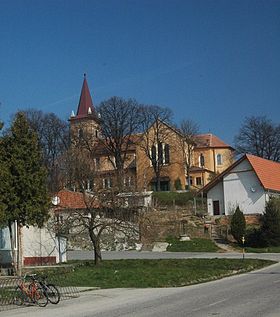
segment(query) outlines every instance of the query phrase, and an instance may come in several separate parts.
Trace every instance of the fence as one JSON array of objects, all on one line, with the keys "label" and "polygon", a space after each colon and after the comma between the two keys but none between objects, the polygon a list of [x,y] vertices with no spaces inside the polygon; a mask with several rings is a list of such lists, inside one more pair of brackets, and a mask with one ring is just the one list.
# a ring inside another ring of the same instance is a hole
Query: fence
[{"label": "fence", "polygon": [[[15,304],[16,289],[21,279],[20,277],[0,277],[0,312],[12,309],[21,307],[25,307],[30,304],[30,302],[20,306]],[[48,275],[46,282],[51,283],[56,285],[60,293],[60,300],[65,300],[67,299],[79,297],[79,292],[77,287],[65,285],[65,281],[68,273],[60,274],[54,274]]]}]

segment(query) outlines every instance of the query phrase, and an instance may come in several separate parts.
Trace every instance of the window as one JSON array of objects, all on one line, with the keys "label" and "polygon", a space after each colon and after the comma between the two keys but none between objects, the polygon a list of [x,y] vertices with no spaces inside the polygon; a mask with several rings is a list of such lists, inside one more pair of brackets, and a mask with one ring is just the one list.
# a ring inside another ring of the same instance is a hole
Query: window
[{"label": "window", "polygon": [[103,187],[104,189],[108,189],[112,187],[112,179],[110,178],[103,178]]},{"label": "window", "polygon": [[159,164],[160,164],[162,165],[164,160],[163,155],[163,145],[162,143],[158,143],[158,158]]},{"label": "window", "polygon": [[217,154],[216,158],[217,164],[218,165],[222,165],[222,155],[221,154]]},{"label": "window", "polygon": [[152,164],[154,165],[156,164],[157,154],[156,147],[154,144],[151,149],[151,154]]},{"label": "window", "polygon": [[78,128],[78,137],[79,139],[83,138],[84,134],[83,131],[84,130],[80,128],[79,130]]},{"label": "window", "polygon": [[169,164],[170,162],[170,157],[169,148],[169,144],[165,144],[164,149],[165,164]]},{"label": "window", "polygon": [[204,155],[201,153],[199,157],[199,167],[204,167],[205,166],[205,162]]},{"label": "window", "polygon": [[93,180],[87,180],[87,191],[92,191],[94,187],[94,183]]},{"label": "window", "polygon": [[[189,179],[190,179],[190,184],[188,185],[192,186],[193,184],[193,179],[191,175]],[[188,177],[186,177],[186,184],[188,184]]]},{"label": "window", "polygon": [[197,186],[201,186],[202,185],[202,181],[201,177],[196,177],[196,184]]},{"label": "window", "polygon": [[131,176],[128,176],[124,178],[124,186],[126,187],[130,187],[132,184],[132,180]]},{"label": "window", "polygon": [[168,164],[170,163],[170,146],[167,144],[159,142],[157,145],[153,145],[151,148],[150,154],[151,156],[151,161],[153,165],[156,165],[157,163],[161,165]]}]

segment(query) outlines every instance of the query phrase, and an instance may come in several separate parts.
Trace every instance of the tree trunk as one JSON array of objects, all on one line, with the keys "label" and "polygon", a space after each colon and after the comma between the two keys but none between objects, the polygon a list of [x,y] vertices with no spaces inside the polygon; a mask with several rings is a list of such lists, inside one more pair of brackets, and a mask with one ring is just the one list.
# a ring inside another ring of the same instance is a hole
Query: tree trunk
[{"label": "tree trunk", "polygon": [[190,169],[188,164],[187,167],[187,178],[188,182],[187,189],[190,190],[191,189],[190,180]]},{"label": "tree trunk", "polygon": [[89,232],[90,238],[92,242],[94,250],[94,261],[95,265],[98,265],[102,260],[100,244],[100,240],[99,235],[95,235],[93,231],[89,229]]},{"label": "tree trunk", "polygon": [[95,265],[99,265],[102,260],[101,251],[100,245],[100,241],[99,240],[95,240],[93,243],[94,247],[94,259]]}]

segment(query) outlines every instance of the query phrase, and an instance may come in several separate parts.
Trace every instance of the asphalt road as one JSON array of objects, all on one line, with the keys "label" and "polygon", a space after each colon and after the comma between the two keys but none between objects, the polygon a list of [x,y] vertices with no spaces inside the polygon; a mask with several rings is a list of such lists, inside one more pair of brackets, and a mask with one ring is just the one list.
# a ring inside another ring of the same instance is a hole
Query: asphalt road
[{"label": "asphalt road", "polygon": [[[102,253],[102,258],[106,260],[107,259],[165,259],[170,258],[168,259],[176,258],[180,259],[193,258],[242,258],[242,253],[235,252],[233,253],[228,252],[222,253],[215,253],[193,252],[159,252],[143,251],[139,252],[135,251],[106,251]],[[67,260],[88,260],[93,259],[93,251],[76,250],[74,251],[67,251]],[[280,262],[280,253],[246,253],[244,258],[254,258],[274,260]]]},{"label": "asphalt road", "polygon": [[229,317],[280,317],[280,303],[279,299],[280,281],[280,264],[278,263],[267,268],[257,271],[227,278],[220,280],[186,287],[176,288],[152,289],[116,289],[98,290],[82,293],[81,297],[77,299],[67,300],[62,302],[57,305],[49,305],[45,308],[31,307],[0,313],[0,316],[11,317],[21,317],[25,316],[32,317],[36,316],[45,317],[52,317],[56,316],[63,317],[126,317],[130,316],[141,317],[146,317],[150,316],[159,317],[184,317],[188,316],[195,317],[206,317],[210,316]]}]

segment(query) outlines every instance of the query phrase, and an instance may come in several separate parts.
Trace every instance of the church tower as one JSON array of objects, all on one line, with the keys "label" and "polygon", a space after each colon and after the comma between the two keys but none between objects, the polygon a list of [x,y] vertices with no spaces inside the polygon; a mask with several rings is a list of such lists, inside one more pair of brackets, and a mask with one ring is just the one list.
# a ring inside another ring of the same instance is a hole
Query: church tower
[{"label": "church tower", "polygon": [[85,136],[90,136],[92,141],[96,141],[99,135],[100,125],[100,121],[94,107],[89,89],[87,83],[86,74],[84,74],[84,78],[76,114],[75,114],[73,110],[70,119],[69,118],[70,123],[71,141],[79,140]]}]

